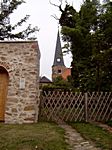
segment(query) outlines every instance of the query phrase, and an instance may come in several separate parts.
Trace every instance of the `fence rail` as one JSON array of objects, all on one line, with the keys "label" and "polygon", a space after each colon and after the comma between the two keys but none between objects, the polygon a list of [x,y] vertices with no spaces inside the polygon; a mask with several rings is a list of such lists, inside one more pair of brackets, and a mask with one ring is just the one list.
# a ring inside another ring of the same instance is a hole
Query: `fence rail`
[{"label": "fence rail", "polygon": [[40,112],[39,116],[41,120],[54,121],[54,120],[57,121],[60,119],[64,121],[105,121],[112,120],[112,92],[96,92],[88,93],[90,92],[84,93],[77,93],[58,91],[43,91],[45,92],[41,93],[41,96],[40,101],[41,99],[40,108]]}]

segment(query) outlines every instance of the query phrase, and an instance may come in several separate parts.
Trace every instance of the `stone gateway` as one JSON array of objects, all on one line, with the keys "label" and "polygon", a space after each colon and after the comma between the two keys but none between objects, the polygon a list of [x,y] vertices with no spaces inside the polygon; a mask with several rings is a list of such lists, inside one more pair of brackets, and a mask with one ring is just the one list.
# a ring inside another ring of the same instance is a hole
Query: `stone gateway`
[{"label": "stone gateway", "polygon": [[0,121],[4,121],[6,123],[20,123],[18,124],[27,123],[33,123],[38,121],[39,101],[39,69],[40,53],[38,43],[37,41],[1,41],[0,44]]}]

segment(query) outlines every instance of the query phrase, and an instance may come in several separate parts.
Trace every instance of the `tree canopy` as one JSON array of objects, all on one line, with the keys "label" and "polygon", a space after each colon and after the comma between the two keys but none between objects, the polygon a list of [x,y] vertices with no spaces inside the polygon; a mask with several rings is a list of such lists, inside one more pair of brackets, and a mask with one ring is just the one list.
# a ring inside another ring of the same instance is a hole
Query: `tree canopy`
[{"label": "tree canopy", "polygon": [[82,4],[78,13],[75,9],[75,8],[67,3],[64,9],[65,10],[60,9],[61,13],[61,18],[60,16],[59,22],[62,28],[63,41],[67,42],[70,50],[71,50],[72,54],[72,59],[73,59],[71,64],[72,70],[72,77],[74,81],[74,87],[79,89],[81,91],[108,91],[112,90],[112,7],[111,3],[107,0],[101,4],[100,5],[99,0],[85,0],[83,4]]},{"label": "tree canopy", "polygon": [[1,6],[0,11],[0,40],[11,39],[22,39],[35,38],[30,36],[30,35],[36,31],[38,31],[38,28],[37,27],[33,27],[32,29],[31,24],[27,25],[29,26],[27,27],[23,30],[22,31],[18,31],[16,30],[18,26],[22,26],[23,23],[26,22],[29,17],[29,15],[27,15],[19,21],[14,25],[11,24],[9,20],[10,20],[10,15],[15,12],[13,11],[19,7],[17,6],[19,6],[23,3],[25,2],[22,0],[3,0],[0,5],[1,5],[0,8]]}]

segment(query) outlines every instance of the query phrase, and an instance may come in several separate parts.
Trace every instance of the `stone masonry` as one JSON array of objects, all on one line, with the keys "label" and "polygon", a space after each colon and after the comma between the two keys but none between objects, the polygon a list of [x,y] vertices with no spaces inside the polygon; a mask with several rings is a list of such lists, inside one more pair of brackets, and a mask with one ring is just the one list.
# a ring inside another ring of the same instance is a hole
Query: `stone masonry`
[{"label": "stone masonry", "polygon": [[39,101],[39,67],[40,53],[37,41],[2,41],[4,42],[0,42],[0,66],[4,67],[7,71],[9,76],[8,90],[7,99],[5,103],[5,123],[12,123],[10,124],[17,123],[21,124],[24,123],[33,123],[38,121]]}]

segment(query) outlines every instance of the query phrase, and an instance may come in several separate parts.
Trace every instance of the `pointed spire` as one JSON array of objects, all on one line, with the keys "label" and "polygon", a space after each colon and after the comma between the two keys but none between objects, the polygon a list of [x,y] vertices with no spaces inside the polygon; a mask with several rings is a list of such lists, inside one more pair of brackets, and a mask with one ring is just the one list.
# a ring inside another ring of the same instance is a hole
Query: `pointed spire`
[{"label": "pointed spire", "polygon": [[55,54],[53,66],[65,66],[64,63],[62,51],[60,38],[59,34],[59,30],[58,29],[57,39],[55,51]]}]

